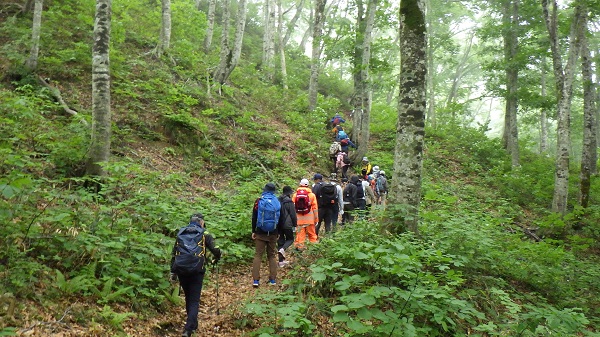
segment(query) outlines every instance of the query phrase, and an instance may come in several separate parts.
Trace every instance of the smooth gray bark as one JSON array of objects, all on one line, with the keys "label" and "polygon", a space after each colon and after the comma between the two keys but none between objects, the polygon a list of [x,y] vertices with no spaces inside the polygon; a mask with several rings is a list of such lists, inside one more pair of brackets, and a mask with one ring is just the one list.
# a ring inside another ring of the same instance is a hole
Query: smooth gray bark
[{"label": "smooth gray bark", "polygon": [[[596,129],[597,123],[596,119],[595,94],[593,82],[593,73],[591,57],[588,45],[588,40],[586,35],[587,31],[582,29],[580,36],[581,42],[581,63],[583,86],[583,109],[584,113],[583,140],[582,156],[580,176],[580,195],[579,202],[582,207],[588,207],[590,199],[591,176],[597,169],[596,165],[597,159],[597,131]],[[582,26],[587,27],[587,13],[584,12],[582,19]]]},{"label": "smooth gray bark", "polygon": [[262,67],[266,80],[272,81],[273,77],[275,48],[275,3],[274,5],[275,0],[264,0],[263,19],[264,30],[263,34],[262,63]]},{"label": "smooth gray bark", "polygon": [[288,90],[288,81],[287,70],[285,50],[285,45],[283,37],[283,15],[282,0],[277,0],[278,14],[278,34],[279,54],[280,58],[281,80],[283,89]]},{"label": "smooth gray bark", "polygon": [[571,27],[567,62],[563,70],[562,55],[559,44],[558,31],[558,9],[556,1],[552,1],[552,12],[549,11],[548,0],[542,0],[543,14],[547,29],[549,33],[556,87],[558,97],[557,108],[557,152],[554,182],[554,188],[552,204],[552,211],[563,214],[567,212],[568,198],[569,166],[571,141],[570,138],[570,127],[572,91],[572,87],[574,76],[575,64],[578,57],[579,49],[579,40],[577,37],[580,26],[582,11],[581,4],[577,4]]},{"label": "smooth gray bark", "polygon": [[311,67],[308,93],[309,99],[308,109],[312,111],[316,108],[318,95],[318,80],[320,69],[321,42],[322,36],[322,31],[325,18],[324,13],[326,4],[326,0],[315,0],[314,17],[312,40]]},{"label": "smooth gray bark", "polygon": [[506,85],[505,106],[505,122],[504,131],[505,147],[511,156],[512,167],[516,167],[520,166],[520,159],[518,139],[517,113],[518,101],[517,93],[518,89],[518,65],[516,60],[518,49],[518,36],[517,32],[519,20],[518,15],[518,0],[504,0],[503,9],[503,31],[505,66]]},{"label": "smooth gray bark", "polygon": [[32,43],[29,57],[27,60],[25,65],[28,71],[32,72],[36,71],[38,62],[41,28],[41,21],[43,9],[43,0],[35,0],[34,9],[33,21],[32,26]]},{"label": "smooth gray bark", "polygon": [[216,0],[209,0],[208,10],[207,17],[207,26],[205,38],[203,42],[203,46],[205,53],[209,53],[212,44],[212,40],[214,32],[215,12],[216,4]]},{"label": "smooth gray bark", "polygon": [[402,0],[400,10],[400,48],[401,52],[400,89],[398,100],[398,118],[396,130],[396,140],[394,158],[393,182],[388,205],[396,205],[398,211],[402,210],[400,216],[393,219],[403,219],[401,224],[390,222],[395,232],[400,232],[406,229],[418,234],[419,207],[421,196],[421,188],[424,140],[425,133],[424,128],[426,105],[426,75],[427,71],[426,48],[426,32],[424,6],[419,0]]},{"label": "smooth gray bark", "polygon": [[168,50],[170,46],[171,32],[171,0],[162,0],[161,3],[162,12],[161,21],[161,28],[160,33],[159,42],[156,48],[156,54],[159,58]]},{"label": "smooth gray bark", "polygon": [[94,38],[92,50],[92,112],[93,116],[91,142],[86,168],[86,174],[93,176],[104,176],[106,173],[101,164],[108,162],[110,156],[111,140],[111,126],[110,65],[109,54],[111,27],[111,0],[96,0],[96,10],[93,34]]},{"label": "smooth gray bark", "polygon": [[371,52],[372,33],[374,22],[376,9],[376,0],[368,0],[365,11],[363,0],[357,0],[356,3],[358,7],[357,23],[357,27],[353,65],[354,83],[354,94],[353,105],[354,111],[352,135],[354,139],[359,147],[351,157],[355,162],[359,162],[358,158],[362,158],[367,153],[370,134],[371,88],[370,83],[369,72]]},{"label": "smooth gray bark", "polygon": [[[247,0],[240,0],[238,4],[238,11],[236,17],[236,27],[233,44],[233,50],[229,46],[229,36],[228,32],[229,22],[229,11],[227,8],[227,14],[224,13],[223,20],[223,33],[221,43],[220,64],[213,74],[213,79],[221,85],[225,83],[235,68],[238,64],[241,54],[242,44],[246,20],[246,10]],[[228,0],[226,6],[229,6]]]},{"label": "smooth gray bark", "polygon": [[[547,111],[545,107],[542,107],[540,114],[540,154],[547,153],[548,149],[548,122]],[[541,94],[542,98],[545,98],[547,94],[547,90],[546,79],[547,78],[546,71],[546,57],[542,56],[541,65]]]},{"label": "smooth gray bark", "polygon": [[290,21],[287,26],[287,29],[285,35],[283,39],[283,45],[286,46],[290,39],[291,35],[296,27],[297,22],[299,18],[300,18],[302,13],[305,0],[297,0],[296,7],[296,12],[294,16]]}]

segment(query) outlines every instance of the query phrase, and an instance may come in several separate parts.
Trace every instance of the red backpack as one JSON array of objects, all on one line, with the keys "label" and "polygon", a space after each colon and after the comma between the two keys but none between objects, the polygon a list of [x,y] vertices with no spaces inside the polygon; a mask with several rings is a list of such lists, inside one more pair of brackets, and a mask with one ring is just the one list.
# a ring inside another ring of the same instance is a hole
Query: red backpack
[{"label": "red backpack", "polygon": [[309,193],[307,190],[303,189],[298,189],[296,193],[295,203],[294,201],[296,213],[298,213],[304,215],[309,213],[311,209],[311,205],[310,200]]}]

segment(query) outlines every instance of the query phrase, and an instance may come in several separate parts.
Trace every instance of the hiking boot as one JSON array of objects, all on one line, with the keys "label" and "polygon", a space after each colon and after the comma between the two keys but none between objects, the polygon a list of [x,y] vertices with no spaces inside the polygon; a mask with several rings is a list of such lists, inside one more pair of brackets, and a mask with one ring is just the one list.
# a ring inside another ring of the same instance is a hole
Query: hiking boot
[{"label": "hiking boot", "polygon": [[279,261],[278,266],[281,268],[283,268],[289,264],[289,261],[285,260],[280,262]]},{"label": "hiking boot", "polygon": [[275,286],[276,284],[276,283],[275,279],[269,279],[268,285],[269,284],[271,286]]},{"label": "hiking boot", "polygon": [[259,286],[259,280],[254,280],[253,282],[253,286],[254,288],[258,288]]},{"label": "hiking boot", "polygon": [[194,331],[188,330],[184,330],[184,331],[181,336],[182,337],[191,337],[193,332]]}]

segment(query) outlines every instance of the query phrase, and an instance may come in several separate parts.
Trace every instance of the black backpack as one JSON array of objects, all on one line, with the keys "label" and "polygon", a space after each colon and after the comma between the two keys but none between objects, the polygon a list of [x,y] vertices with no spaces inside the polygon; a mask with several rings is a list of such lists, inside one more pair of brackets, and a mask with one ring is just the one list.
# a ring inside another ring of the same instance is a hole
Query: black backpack
[{"label": "black backpack", "polygon": [[346,153],[344,153],[343,158],[343,163],[346,164],[350,164],[351,162],[349,155]]},{"label": "black backpack", "polygon": [[336,205],[338,204],[338,198],[337,189],[335,185],[331,183],[326,183],[321,186],[321,187],[319,191],[319,206],[323,206]]},{"label": "black backpack", "polygon": [[189,275],[199,273],[204,270],[205,256],[206,249],[204,233],[205,229],[196,225],[189,225],[180,229],[176,238],[175,255],[172,269],[175,274],[180,275]]},{"label": "black backpack", "polygon": [[362,183],[360,181],[356,183],[357,191],[356,197],[357,199],[361,199],[365,197],[365,194],[364,189]]}]

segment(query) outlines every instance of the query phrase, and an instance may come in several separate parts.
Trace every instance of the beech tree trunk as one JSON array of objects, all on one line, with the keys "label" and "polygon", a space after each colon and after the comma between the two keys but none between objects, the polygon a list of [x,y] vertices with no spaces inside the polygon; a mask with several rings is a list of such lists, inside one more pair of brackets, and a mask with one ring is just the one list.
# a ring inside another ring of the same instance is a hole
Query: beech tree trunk
[{"label": "beech tree trunk", "polygon": [[41,27],[41,20],[43,9],[43,0],[35,0],[34,9],[33,21],[32,26],[32,43],[29,57],[27,60],[25,65],[28,71],[32,72],[36,72],[38,62],[39,50]]},{"label": "beech tree trunk", "polygon": [[203,46],[205,53],[209,53],[212,42],[213,35],[214,29],[215,16],[216,0],[209,0],[208,6],[207,21],[207,26],[205,38],[203,44]]},{"label": "beech tree trunk", "polygon": [[558,34],[557,13],[558,9],[556,1],[552,1],[552,12],[549,11],[548,0],[542,0],[543,14],[549,35],[558,100],[557,105],[557,154],[555,172],[555,179],[552,206],[552,211],[563,214],[567,212],[568,194],[569,171],[570,149],[571,145],[570,134],[570,113],[575,64],[578,57],[579,49],[579,39],[576,38],[580,27],[582,12],[581,2],[577,4],[571,27],[567,62],[563,70],[561,49],[560,51]]},{"label": "beech tree trunk", "polygon": [[376,0],[368,0],[365,11],[363,0],[356,0],[358,10],[357,21],[357,28],[355,40],[353,65],[354,89],[353,106],[354,110],[353,119],[353,127],[352,134],[354,139],[359,147],[354,153],[352,157],[353,161],[358,162],[357,158],[362,158],[367,152],[367,147],[370,136],[370,119],[371,101],[369,72],[371,52],[372,33],[376,9]]},{"label": "beech tree trunk", "polygon": [[[547,153],[548,149],[548,128],[547,111],[545,107],[542,107],[540,114],[540,154]],[[541,94],[542,98],[545,98],[547,93],[546,82],[546,58],[542,55],[541,66]]]},{"label": "beech tree trunk", "polygon": [[281,78],[282,86],[284,90],[288,90],[287,70],[285,50],[285,45],[283,37],[283,17],[282,0],[277,0],[278,14],[278,34],[279,54],[280,58]]},{"label": "beech tree trunk", "polygon": [[[425,131],[424,127],[426,107],[426,75],[427,71],[426,48],[426,31],[424,5],[420,0],[402,0],[400,8],[400,48],[401,52],[400,89],[398,100],[398,118],[396,130],[396,138],[393,175],[389,200],[389,205],[396,205],[396,211],[402,213],[389,219],[391,229],[397,233],[407,229],[418,235],[419,204],[421,197],[422,163]],[[399,226],[398,220],[403,221]]]},{"label": "beech tree trunk", "polygon": [[236,17],[236,27],[233,45],[233,49],[229,49],[229,36],[228,32],[229,28],[229,2],[226,0],[227,14],[224,9],[223,20],[223,33],[221,43],[220,64],[213,74],[213,77],[216,82],[222,85],[225,83],[237,65],[241,55],[242,44],[246,19],[246,10],[247,0],[240,0],[238,4],[238,11]]},{"label": "beech tree trunk", "polygon": [[91,141],[86,168],[86,174],[93,176],[104,176],[106,173],[101,164],[108,162],[110,155],[111,141],[111,113],[110,104],[111,100],[110,91],[110,68],[109,55],[111,24],[111,0],[96,0],[96,11],[93,34],[94,38],[92,50],[92,111],[93,117]]},{"label": "beech tree trunk", "polygon": [[315,0],[314,17],[312,40],[312,49],[311,66],[308,97],[309,95],[309,103],[308,107],[311,112],[317,107],[318,89],[318,80],[320,68],[321,43],[323,24],[325,19],[324,14],[326,4],[326,0]]},{"label": "beech tree trunk", "polygon": [[263,44],[262,67],[265,77],[268,81],[272,81],[273,77],[275,48],[275,7],[274,0],[264,0],[264,23]]},{"label": "beech tree trunk", "polygon": [[[585,208],[589,205],[591,181],[591,176],[596,169],[597,155],[597,140],[596,136],[597,132],[596,128],[597,124],[596,118],[595,97],[591,56],[589,51],[588,40],[586,35],[587,29],[582,29],[580,34],[581,44],[581,56],[583,88],[583,105],[584,117],[582,158],[580,176],[580,205]],[[587,27],[587,12],[583,11],[581,27]]]},{"label": "beech tree trunk", "polygon": [[160,57],[168,50],[170,46],[171,30],[171,0],[162,0],[162,11],[161,28],[160,33],[159,42],[156,48],[156,56]]},{"label": "beech tree trunk", "polygon": [[295,15],[294,16],[290,21],[287,26],[287,30],[286,31],[285,36],[283,39],[283,45],[286,46],[296,26],[296,24],[298,20],[301,16],[305,0],[297,0],[296,11]]},{"label": "beech tree trunk", "polygon": [[519,22],[518,11],[518,0],[504,0],[503,17],[503,32],[505,65],[506,87],[505,104],[505,127],[504,131],[505,147],[511,156],[512,167],[516,167],[520,166],[520,159],[518,139],[517,113],[518,101],[517,93],[518,87],[518,62],[516,59],[518,46],[517,31]]}]

